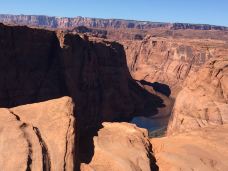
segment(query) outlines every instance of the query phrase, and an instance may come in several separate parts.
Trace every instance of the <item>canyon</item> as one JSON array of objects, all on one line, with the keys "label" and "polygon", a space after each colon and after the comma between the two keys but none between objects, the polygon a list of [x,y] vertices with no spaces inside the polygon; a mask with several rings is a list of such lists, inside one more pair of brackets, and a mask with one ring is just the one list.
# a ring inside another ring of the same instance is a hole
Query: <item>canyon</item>
[{"label": "canyon", "polygon": [[227,135],[228,101],[228,69],[228,29],[224,27],[199,24],[161,23],[112,19],[99,19],[79,17],[74,18],[16,15],[0,15],[0,34],[0,153],[0,167],[7,171],[20,170],[50,170],[115,171],[119,170],[123,171],[190,170],[226,170],[228,167],[225,161],[228,155],[226,133]]}]

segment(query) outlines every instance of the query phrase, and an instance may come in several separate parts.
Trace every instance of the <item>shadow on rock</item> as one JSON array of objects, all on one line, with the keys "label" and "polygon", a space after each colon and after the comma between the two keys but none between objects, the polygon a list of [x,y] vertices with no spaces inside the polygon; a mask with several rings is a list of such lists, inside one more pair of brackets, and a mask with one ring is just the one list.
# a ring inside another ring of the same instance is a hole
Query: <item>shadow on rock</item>
[{"label": "shadow on rock", "polygon": [[129,121],[135,116],[148,116],[157,115],[159,107],[164,107],[163,100],[158,96],[147,91],[138,85],[131,77],[127,67],[126,56],[123,46],[118,43],[98,40],[91,41],[80,37],[79,35],[68,34],[39,29],[33,29],[26,27],[0,25],[0,36],[1,40],[0,45],[0,107],[6,107],[8,108],[26,104],[36,103],[66,96],[70,96],[75,104],[76,109],[74,114],[76,118],[78,127],[76,131],[78,141],[80,161],[88,163],[91,160],[94,152],[93,145],[93,138],[101,127],[101,123],[105,121]]},{"label": "shadow on rock", "polygon": [[143,85],[147,85],[153,87],[153,88],[155,91],[160,93],[168,97],[170,96],[171,92],[171,90],[169,86],[165,84],[157,82],[151,83],[144,80],[140,80],[139,82]]}]

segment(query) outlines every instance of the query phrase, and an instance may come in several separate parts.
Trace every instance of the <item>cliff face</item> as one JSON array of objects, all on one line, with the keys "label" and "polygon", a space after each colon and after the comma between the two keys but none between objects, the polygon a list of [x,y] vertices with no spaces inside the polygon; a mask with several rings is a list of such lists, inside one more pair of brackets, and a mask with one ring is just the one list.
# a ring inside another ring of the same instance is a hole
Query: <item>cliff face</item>
[{"label": "cliff face", "polygon": [[[22,157],[21,162],[17,162],[15,168],[11,167],[10,162],[4,159],[6,170],[19,168],[37,170],[41,169],[58,170],[71,170],[75,167],[78,167],[78,162],[88,162],[91,157],[91,153],[93,149],[91,140],[103,121],[122,121],[129,120],[135,116],[151,116],[159,113],[158,108],[164,108],[163,100],[158,95],[150,93],[139,84],[132,79],[128,70],[124,48],[119,43],[106,41],[102,39],[88,37],[84,35],[72,34],[67,34],[61,31],[51,31],[18,26],[7,26],[0,24],[0,103],[1,111],[0,126],[4,131],[0,135],[6,138],[3,144],[3,149],[0,148],[5,155],[9,156],[8,152],[4,150],[13,146],[17,147],[17,153],[13,152],[13,160]],[[18,137],[19,144],[16,146],[14,142],[7,134],[7,128],[12,132],[8,135]],[[52,100],[64,96],[72,97],[56,100]],[[74,126],[74,117],[77,121]],[[74,159],[77,152],[77,160]],[[149,163],[150,158],[146,157]],[[59,127],[64,128],[59,131]],[[21,146],[22,151],[18,150]],[[145,147],[149,153],[148,147]],[[3,121],[7,121],[6,125]]]},{"label": "cliff face", "polygon": [[61,17],[38,16],[32,15],[6,15],[2,14],[1,16],[0,14],[0,22],[15,24],[29,25],[32,26],[40,26],[52,28],[71,28],[79,26],[83,26],[97,28],[135,28],[142,29],[158,27],[167,27],[170,25],[167,23],[158,23],[139,21],[128,20],[114,19],[99,19],[95,18],[77,17],[73,18]]},{"label": "cliff face", "polygon": [[16,24],[34,26],[39,26],[53,28],[71,28],[79,26],[83,26],[95,28],[111,28],[115,29],[119,28],[126,29],[126,28],[133,29],[145,29],[162,28],[166,28],[174,30],[182,29],[205,30],[228,30],[228,27],[209,25],[203,24],[199,24],[177,23],[164,23],[158,22],[138,21],[132,20],[110,19],[99,19],[95,18],[77,17],[73,18],[61,17],[56,17],[29,15],[11,15],[1,14],[0,17],[0,22],[2,22],[10,24]]},{"label": "cliff face", "polygon": [[[119,43],[104,41],[101,39],[88,40],[88,38],[83,39],[79,35],[65,34],[62,32],[55,32],[38,29],[33,29],[25,27],[12,27],[0,25],[0,61],[1,59],[0,68],[0,107],[11,107],[48,100],[64,96],[71,96],[78,107],[76,113],[84,130],[89,129],[100,124],[101,121],[125,120],[130,118],[135,115],[145,114],[150,115],[156,114],[156,108],[164,106],[161,99],[155,95],[151,95],[135,83],[132,79],[128,71],[124,49]],[[148,110],[145,106],[151,106]]]},{"label": "cliff face", "polygon": [[1,51],[0,56],[1,63],[0,64],[1,68],[0,89],[0,103],[1,107],[10,107],[17,106],[23,104],[33,103],[38,101],[42,101],[60,97],[66,94],[66,88],[64,76],[64,69],[62,69],[61,54],[61,50],[58,39],[55,33],[49,31],[34,29],[30,29],[26,27],[8,27],[0,24],[0,38],[1,42],[0,51]]},{"label": "cliff face", "polygon": [[219,170],[227,170],[228,166],[226,160],[225,160],[228,156],[227,146],[228,142],[227,134],[228,128],[228,56],[221,56],[223,57],[213,58],[208,61],[195,73],[190,74],[185,81],[182,89],[177,96],[170,120],[168,125],[167,136],[160,138],[152,138],[151,142],[153,149],[154,155],[157,160],[157,165],[159,166],[159,170],[163,171],[172,170],[197,170],[202,171],[206,170],[210,171]]},{"label": "cliff face", "polygon": [[211,40],[202,40],[180,39],[176,39],[158,38],[150,36],[147,36],[144,40],[140,41],[123,41],[126,53],[128,66],[130,72],[133,78],[137,80],[145,80],[149,82],[159,82],[167,85],[171,88],[172,94],[175,97],[181,88],[183,82],[189,74],[196,72],[203,64],[211,58],[216,58],[224,55],[228,53],[228,47],[225,41]]},{"label": "cliff face", "polygon": [[[124,67],[124,55],[120,45],[116,44],[107,43],[107,46],[104,42],[96,43],[83,40],[79,35],[66,35],[59,33],[58,35],[54,32],[35,29],[30,29],[26,27],[8,27],[1,25],[0,33],[1,43],[1,77],[0,86],[1,93],[0,104],[4,107],[9,107],[57,98],[66,95],[70,95],[78,104],[82,113],[87,115],[86,122],[91,123],[97,123],[101,116],[96,116],[100,112],[108,108],[112,111],[111,107],[105,104],[114,93],[118,100],[118,94],[128,96],[128,90],[126,86],[128,82],[127,71]],[[107,85],[111,82],[116,89],[110,89]],[[121,110],[128,111],[127,113],[134,109],[125,109],[120,105]],[[102,92],[106,90],[110,92],[107,95]],[[118,79],[113,73],[118,74]],[[126,97],[122,100],[128,100]],[[127,103],[123,101],[121,104]],[[121,84],[122,81],[126,84]],[[111,115],[110,112],[106,114]]]},{"label": "cliff face", "polygon": [[222,125],[228,123],[228,89],[227,85],[228,77],[228,57],[220,57],[222,58],[213,59],[203,66],[198,72],[194,74],[189,76],[184,85],[184,87],[178,95],[174,106],[168,129],[168,134],[173,134],[179,132],[183,132],[188,131],[194,129],[216,125]]}]

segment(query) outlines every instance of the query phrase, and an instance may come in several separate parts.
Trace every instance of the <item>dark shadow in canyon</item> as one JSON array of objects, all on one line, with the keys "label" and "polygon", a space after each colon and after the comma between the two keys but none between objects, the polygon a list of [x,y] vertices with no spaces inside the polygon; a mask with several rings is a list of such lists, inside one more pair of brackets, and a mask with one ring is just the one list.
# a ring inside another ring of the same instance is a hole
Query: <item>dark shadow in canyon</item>
[{"label": "dark shadow in canyon", "polygon": [[[162,103],[158,101],[157,104],[153,105],[158,107],[154,110],[154,115],[143,115],[134,117],[130,122],[135,124],[139,127],[147,129],[149,133],[149,137],[151,138],[164,136],[168,126],[169,118],[170,117],[174,102],[172,98],[170,97],[171,91],[168,85],[156,82],[152,83],[149,82],[144,80],[135,80],[138,84],[153,95],[154,93],[161,98],[163,102]],[[153,98],[153,101],[156,102],[155,98]],[[159,109],[158,113],[156,110],[159,108]]]},{"label": "dark shadow in canyon", "polygon": [[[27,27],[11,27],[0,25],[0,61],[0,107],[4,107],[9,108],[17,106],[45,101],[67,96],[71,96],[76,106],[75,113],[77,122],[76,131],[76,143],[78,152],[78,156],[81,163],[89,163],[94,155],[94,150],[93,137],[97,135],[98,130],[102,127],[102,122],[109,121],[129,121],[136,116],[152,116],[158,114],[158,108],[165,107],[162,99],[158,96],[149,92],[140,86],[131,77],[127,67],[126,56],[123,46],[114,42],[106,45],[107,42],[103,43],[92,42],[83,39],[76,35],[66,35],[64,38],[64,47],[59,46],[62,42],[55,32],[38,29],[31,29]],[[78,170],[79,165],[78,161],[75,161],[76,170]]]},{"label": "dark shadow in canyon", "polygon": [[153,87],[153,88],[155,91],[160,93],[168,97],[170,96],[171,92],[171,90],[169,86],[165,84],[157,82],[153,82],[153,83],[143,80],[138,81],[143,85],[147,85]]},{"label": "dark shadow in canyon", "polygon": [[[133,93],[140,97],[140,100],[144,101],[143,106],[139,106],[140,107],[135,109],[133,116],[132,114],[133,117],[138,116],[142,116],[147,117],[153,116],[157,114],[158,114],[158,108],[166,107],[165,106],[165,105],[161,97],[160,97],[156,95],[151,93],[144,88],[137,84],[138,83],[134,81],[130,81],[129,86]],[[140,105],[140,102],[136,101],[137,104],[135,105],[139,104]],[[130,118],[131,120],[132,118],[132,117]]]}]

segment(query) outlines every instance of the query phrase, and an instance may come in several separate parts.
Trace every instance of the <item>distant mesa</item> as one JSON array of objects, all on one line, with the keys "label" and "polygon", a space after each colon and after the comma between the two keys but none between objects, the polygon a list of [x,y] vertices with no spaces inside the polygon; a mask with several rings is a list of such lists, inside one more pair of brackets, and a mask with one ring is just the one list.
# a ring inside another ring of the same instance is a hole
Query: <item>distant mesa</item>
[{"label": "distant mesa", "polygon": [[72,28],[80,26],[83,26],[95,28],[101,28],[124,29],[144,29],[163,28],[167,28],[175,30],[182,29],[205,30],[228,30],[228,27],[211,25],[204,24],[200,24],[178,23],[165,23],[161,22],[139,21],[134,20],[112,19],[103,19],[95,18],[81,17],[81,16],[73,18],[61,17],[53,17],[41,15],[16,15],[0,14],[0,22],[12,24],[17,24],[35,26],[39,26],[53,28]]}]

